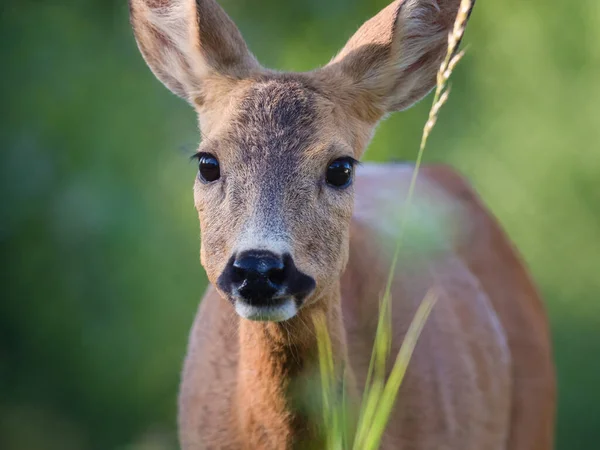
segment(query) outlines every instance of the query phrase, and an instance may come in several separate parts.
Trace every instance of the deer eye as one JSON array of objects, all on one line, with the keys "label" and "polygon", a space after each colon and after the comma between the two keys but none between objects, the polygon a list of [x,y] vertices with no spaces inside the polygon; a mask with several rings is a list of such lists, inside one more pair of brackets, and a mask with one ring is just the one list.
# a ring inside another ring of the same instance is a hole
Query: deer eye
[{"label": "deer eye", "polygon": [[326,182],[331,186],[342,189],[347,187],[351,184],[353,172],[354,160],[350,158],[340,158],[333,161],[328,167],[326,173]]},{"label": "deer eye", "polygon": [[215,181],[220,178],[220,166],[218,161],[216,157],[210,154],[203,153],[205,154],[199,154],[196,156],[198,160],[199,168],[199,174],[202,181],[208,183]]}]

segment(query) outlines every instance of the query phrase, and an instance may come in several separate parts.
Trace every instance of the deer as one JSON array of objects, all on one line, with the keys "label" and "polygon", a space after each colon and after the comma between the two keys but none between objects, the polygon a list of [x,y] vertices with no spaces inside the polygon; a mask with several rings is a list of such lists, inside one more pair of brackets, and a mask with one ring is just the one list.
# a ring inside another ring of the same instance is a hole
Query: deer
[{"label": "deer", "polygon": [[[317,341],[313,317],[324,317],[330,335],[335,367],[343,367],[349,398],[359,398],[364,390],[381,302],[392,258],[390,248],[396,225],[386,212],[397,209],[407,192],[415,166],[407,163],[359,163],[379,122],[393,112],[405,110],[426,96],[436,84],[436,72],[448,48],[447,37],[459,8],[459,0],[396,0],[363,24],[328,64],[308,72],[281,72],[263,67],[249,50],[237,26],[214,0],[129,0],[130,19],[139,50],[152,72],[171,91],[188,102],[197,113],[202,137],[195,156],[199,166],[192,193],[201,228],[200,260],[210,281],[190,331],[178,399],[178,434],[182,449],[277,449],[324,448],[313,417],[303,408],[294,388],[318,367]],[[549,326],[543,300],[519,251],[467,179],[449,164],[425,164],[420,170],[414,199],[446,213],[430,217],[451,236],[433,249],[422,251],[408,240],[402,248],[391,286],[392,356],[399,350],[417,307],[432,287],[439,296],[419,339],[381,443],[381,449],[550,450],[553,446],[556,387]]]}]

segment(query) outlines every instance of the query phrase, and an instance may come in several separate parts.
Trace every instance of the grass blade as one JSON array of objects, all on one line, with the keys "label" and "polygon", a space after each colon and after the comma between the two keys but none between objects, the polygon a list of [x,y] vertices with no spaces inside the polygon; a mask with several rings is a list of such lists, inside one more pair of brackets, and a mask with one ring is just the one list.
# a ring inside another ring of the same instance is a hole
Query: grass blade
[{"label": "grass blade", "polygon": [[398,394],[399,389],[401,385],[409,363],[420,335],[427,320],[437,300],[437,295],[433,289],[430,289],[418,308],[408,330],[389,377],[386,383],[376,412],[372,422],[370,431],[362,450],[376,450],[379,446]]}]

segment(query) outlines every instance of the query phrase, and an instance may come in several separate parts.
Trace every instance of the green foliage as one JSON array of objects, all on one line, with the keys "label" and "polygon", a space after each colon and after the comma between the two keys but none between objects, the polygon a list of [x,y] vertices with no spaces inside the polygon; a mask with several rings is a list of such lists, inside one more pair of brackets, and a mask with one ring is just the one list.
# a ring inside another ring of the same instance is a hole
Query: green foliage
[{"label": "green foliage", "polygon": [[[199,139],[193,113],[155,80],[139,55],[130,31],[125,1],[34,2],[27,0],[3,5],[0,28],[2,65],[0,147],[0,256],[2,263],[2,299],[0,306],[0,448],[9,450],[42,449],[175,449],[176,392],[188,329],[206,281],[198,259],[198,226],[190,192],[196,168],[186,160]],[[453,76],[453,92],[430,139],[424,162],[448,162],[460,168],[471,180],[523,253],[546,299],[553,328],[560,389],[557,449],[593,449],[600,440],[597,417],[600,412],[600,361],[600,276],[600,146],[600,3],[596,0],[569,1],[477,2],[465,40],[470,49]],[[326,62],[362,21],[387,4],[387,0],[343,0],[291,2],[269,0],[221,1],[234,18],[261,62],[279,69],[306,70]],[[428,99],[406,113],[396,114],[380,126],[366,157],[372,160],[413,159],[430,103]]]}]

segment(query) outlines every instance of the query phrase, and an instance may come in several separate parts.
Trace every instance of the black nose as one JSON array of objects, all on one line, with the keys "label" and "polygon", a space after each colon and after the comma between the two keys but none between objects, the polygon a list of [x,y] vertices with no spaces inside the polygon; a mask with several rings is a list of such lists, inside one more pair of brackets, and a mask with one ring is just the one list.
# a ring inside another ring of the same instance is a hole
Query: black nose
[{"label": "black nose", "polygon": [[285,267],[283,259],[269,252],[254,252],[250,253],[243,253],[238,256],[233,263],[232,276],[231,276],[233,284],[237,289],[239,294],[250,300],[269,297],[269,298],[276,294],[281,288],[284,282]]},{"label": "black nose", "polygon": [[290,255],[279,256],[269,251],[257,250],[241,252],[236,258],[231,258],[223,274],[219,277],[218,284],[223,291],[240,297],[246,302],[254,306],[267,306],[275,304],[277,300],[292,296],[300,300],[308,293],[314,289],[315,283],[312,278],[298,271]]}]

